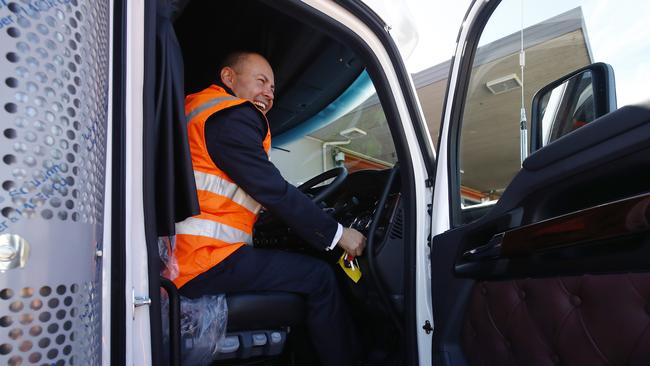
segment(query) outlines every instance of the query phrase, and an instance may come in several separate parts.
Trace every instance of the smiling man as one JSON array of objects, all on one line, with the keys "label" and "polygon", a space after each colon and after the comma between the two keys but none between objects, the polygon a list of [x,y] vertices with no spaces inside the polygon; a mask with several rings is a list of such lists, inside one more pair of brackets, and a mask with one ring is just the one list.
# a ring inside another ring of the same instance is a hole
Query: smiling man
[{"label": "smiling man", "polygon": [[268,158],[271,141],[270,129],[265,115],[273,107],[274,93],[274,73],[267,60],[259,54],[247,52],[236,52],[227,56],[220,70],[220,85],[213,85],[186,98],[185,112],[188,119],[188,134],[201,214],[177,223],[176,254],[179,265],[179,275],[174,281],[182,295],[192,298],[210,294],[262,291],[277,291],[303,294],[307,302],[307,326],[313,343],[323,365],[344,365],[353,362],[350,334],[346,312],[332,269],[328,264],[311,257],[277,250],[259,249],[251,247],[253,226],[261,205],[277,215],[310,245],[323,250],[330,250],[337,245],[353,256],[362,255],[366,238],[354,229],[344,228],[318,207],[305,195],[283,179],[280,173]]}]

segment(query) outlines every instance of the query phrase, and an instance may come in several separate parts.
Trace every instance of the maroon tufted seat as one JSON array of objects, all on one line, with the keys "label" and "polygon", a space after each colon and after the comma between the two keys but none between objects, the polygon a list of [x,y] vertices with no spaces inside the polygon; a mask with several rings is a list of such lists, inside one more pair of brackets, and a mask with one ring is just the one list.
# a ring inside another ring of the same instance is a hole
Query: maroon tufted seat
[{"label": "maroon tufted seat", "polygon": [[505,366],[510,365],[586,365],[590,366],[609,365],[650,366],[650,274],[623,274],[619,275],[593,275],[494,282],[478,282],[472,292],[463,324],[462,345],[469,364],[474,366],[485,365]]}]

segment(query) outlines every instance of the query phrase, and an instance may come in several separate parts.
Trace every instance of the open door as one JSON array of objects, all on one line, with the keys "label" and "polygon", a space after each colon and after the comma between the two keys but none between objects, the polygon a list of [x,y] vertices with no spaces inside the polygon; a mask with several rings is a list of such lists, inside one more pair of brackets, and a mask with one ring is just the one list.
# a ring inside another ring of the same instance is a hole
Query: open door
[{"label": "open door", "polygon": [[[650,246],[650,112],[649,93],[643,90],[627,62],[601,38],[589,39],[588,34],[600,34],[613,25],[622,34],[640,20],[634,3],[623,13],[619,5],[607,11],[607,23],[600,23],[597,15],[607,4],[550,3],[540,10],[532,1],[523,1],[523,7],[535,15],[522,17],[522,1],[474,2],[465,19],[451,76],[441,135],[434,207],[434,236],[432,242],[432,284],[434,323],[433,354],[435,365],[551,365],[650,364]],[[631,50],[649,61],[650,39],[637,37],[626,41]],[[519,151],[528,152],[526,141],[520,144],[520,135],[528,138],[528,119],[532,116],[536,150],[521,163]],[[484,201],[474,203],[461,200],[461,185],[482,193]],[[612,70],[616,75],[616,90],[620,106],[617,110]],[[596,60],[612,64],[591,66]]]}]

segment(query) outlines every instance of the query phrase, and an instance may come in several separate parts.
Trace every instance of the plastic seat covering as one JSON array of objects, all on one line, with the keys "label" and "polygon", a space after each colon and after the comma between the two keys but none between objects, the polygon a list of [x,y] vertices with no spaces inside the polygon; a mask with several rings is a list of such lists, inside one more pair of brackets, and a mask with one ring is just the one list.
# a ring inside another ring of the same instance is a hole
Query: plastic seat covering
[{"label": "plastic seat covering", "polygon": [[532,365],[619,365],[642,366],[650,365],[650,274],[622,274],[618,275],[594,275],[477,283],[472,291],[464,319],[461,340],[464,353],[470,365]]}]

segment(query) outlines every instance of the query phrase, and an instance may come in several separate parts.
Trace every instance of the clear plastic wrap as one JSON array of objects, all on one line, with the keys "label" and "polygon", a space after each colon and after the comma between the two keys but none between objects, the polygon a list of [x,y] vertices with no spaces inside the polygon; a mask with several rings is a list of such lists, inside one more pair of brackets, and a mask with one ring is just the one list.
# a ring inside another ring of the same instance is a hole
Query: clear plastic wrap
[{"label": "clear plastic wrap", "polygon": [[[180,317],[182,365],[210,365],[219,351],[226,334],[227,318],[227,303],[224,295],[210,295],[195,299],[186,298],[181,296],[181,313]],[[162,296],[163,340],[165,344],[165,349],[169,350],[169,303],[167,294],[163,292]]]},{"label": "clear plastic wrap", "polygon": [[166,278],[172,281],[177,278],[179,273],[179,269],[177,259],[175,255],[175,236],[164,236],[158,238],[158,243],[159,255],[162,262],[164,266],[161,270],[161,275]]}]

